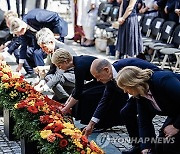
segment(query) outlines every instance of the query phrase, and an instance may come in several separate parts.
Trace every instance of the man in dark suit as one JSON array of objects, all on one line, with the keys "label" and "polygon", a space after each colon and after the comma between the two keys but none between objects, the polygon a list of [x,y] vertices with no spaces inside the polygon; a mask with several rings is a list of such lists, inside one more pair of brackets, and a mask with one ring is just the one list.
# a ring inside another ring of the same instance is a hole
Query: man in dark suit
[{"label": "man in dark suit", "polygon": [[29,25],[33,28],[38,31],[39,30],[45,27],[50,29],[53,33],[58,34],[60,38],[58,39],[63,42],[64,42],[64,37],[67,36],[68,32],[68,29],[67,22],[62,19],[58,14],[58,13],[42,9],[34,9],[30,11],[25,15],[23,17],[23,21]]},{"label": "man in dark suit", "polygon": [[[141,139],[141,149],[143,154],[151,153],[164,154],[180,154],[180,146],[179,148],[180,142],[180,110],[179,112],[180,106],[180,75],[173,73],[169,71],[153,71],[149,69],[142,69],[133,66],[129,66],[122,69],[119,73],[117,78],[117,82],[118,86],[128,93],[132,95],[137,98],[138,106],[139,131]],[[159,137],[156,141],[157,147],[155,152],[154,150],[154,144],[152,139],[156,139],[155,134],[154,127],[152,123],[152,119],[156,114],[161,115],[168,116],[165,122],[160,131]],[[169,141],[166,140],[168,137]]]},{"label": "man in dark suit", "polygon": [[[104,94],[95,111],[91,120],[88,125],[84,130],[85,135],[88,136],[92,133],[94,126],[98,124],[99,120],[101,123],[101,118],[105,116],[106,110],[116,102],[113,101],[111,102],[108,100],[113,99],[113,95],[116,91],[120,91],[114,81],[117,75],[117,72],[126,66],[138,66],[142,68],[148,68],[157,71],[161,70],[156,66],[144,60],[136,58],[126,58],[128,59],[123,59],[116,62],[111,65],[107,60],[103,59],[98,59],[93,62],[91,66],[91,72],[93,75],[97,80],[106,84],[106,88]],[[130,98],[127,103],[124,108],[124,104],[118,111],[115,112],[120,112],[120,109],[124,109],[121,112],[121,117],[118,118],[123,118],[123,121],[126,125],[130,137],[135,137],[139,136],[138,132],[137,119],[136,103],[135,103],[133,98]],[[139,152],[140,150],[138,146],[140,145],[133,144],[134,148],[131,151],[135,154],[135,152]],[[116,99],[117,103],[116,105],[120,104],[119,100],[122,100],[122,96],[121,95],[117,95]],[[123,115],[128,115],[129,116],[125,116]]]},{"label": "man in dark suit", "polygon": [[[42,51],[37,43],[36,36],[35,37],[36,31],[36,30],[32,28],[32,27],[28,25],[22,20],[18,18],[11,18],[10,27],[9,27],[12,34],[16,35],[19,37],[21,46],[20,50],[19,63],[18,68],[17,66],[16,71],[20,72],[19,71],[21,70],[24,63],[29,53],[31,55],[34,55],[30,57],[33,62],[34,66],[32,67],[43,66],[44,66],[44,59],[46,56],[46,54]],[[26,77],[33,77],[35,76],[34,72],[33,74],[26,74],[25,78]],[[31,47],[30,53],[26,52],[28,51],[27,48],[28,48]]]},{"label": "man in dark suit", "polygon": [[90,56],[72,56],[68,51],[64,50],[65,51],[60,51],[56,50],[53,54],[52,59],[52,63],[54,64],[59,68],[65,70],[74,67],[75,81],[75,88],[68,100],[66,101],[66,105],[62,110],[62,111],[65,115],[72,106],[73,108],[73,115],[76,119],[81,120],[81,123],[86,124],[90,119],[103,93],[104,89],[104,88],[103,84],[97,82],[93,76],[91,75],[90,70],[91,63],[96,59],[96,57]]}]

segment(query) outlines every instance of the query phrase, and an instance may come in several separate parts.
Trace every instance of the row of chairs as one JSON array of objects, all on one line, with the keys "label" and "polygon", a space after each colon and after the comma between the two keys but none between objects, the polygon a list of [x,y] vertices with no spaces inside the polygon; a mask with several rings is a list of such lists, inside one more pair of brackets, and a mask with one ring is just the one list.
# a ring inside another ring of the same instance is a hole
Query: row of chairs
[{"label": "row of chairs", "polygon": [[114,6],[111,4],[104,2],[102,2],[99,7],[98,12],[98,22],[97,20],[95,31],[100,31],[100,32],[99,36],[95,36],[98,37],[104,37],[108,38],[108,34],[110,33],[114,36],[112,37],[116,37],[117,33],[117,30],[112,27],[112,23],[116,21],[117,21],[119,14],[119,6]]},{"label": "row of chairs", "polygon": [[151,57],[151,62],[155,62],[154,61],[157,56],[160,63],[160,57],[163,56],[163,60],[161,66],[162,69],[164,69],[166,63],[168,60],[168,63],[170,67],[170,69],[172,65],[170,57],[176,57],[176,62],[175,66],[174,71],[175,72],[178,66],[179,64],[180,66],[180,25],[176,25],[176,23],[172,21],[166,21],[162,18],[156,18],[152,16],[145,16],[144,19],[142,15],[141,17],[140,15],[139,20],[143,37],[143,41],[144,51],[152,51],[153,53]]}]

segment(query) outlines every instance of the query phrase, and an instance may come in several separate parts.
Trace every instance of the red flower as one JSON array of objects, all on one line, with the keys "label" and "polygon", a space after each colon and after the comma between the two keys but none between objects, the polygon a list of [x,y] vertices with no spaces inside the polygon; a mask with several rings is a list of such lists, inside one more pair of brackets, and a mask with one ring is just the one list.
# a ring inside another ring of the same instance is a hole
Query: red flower
[{"label": "red flower", "polygon": [[12,73],[11,72],[7,72],[7,74],[9,77],[10,79],[12,77]]},{"label": "red flower", "polygon": [[43,101],[39,101],[35,103],[35,106],[38,107],[38,106],[43,107],[44,106],[44,102]]},{"label": "red flower", "polygon": [[0,72],[0,77],[2,77],[4,73],[1,71]]},{"label": "red flower", "polygon": [[82,149],[81,154],[85,154],[85,151],[83,150]]},{"label": "red flower", "polygon": [[20,87],[17,87],[17,90],[21,92],[26,92],[26,90]]},{"label": "red flower", "polygon": [[62,123],[56,123],[55,122],[54,127],[55,125],[54,132],[58,132],[62,130],[64,127]]},{"label": "red flower", "polygon": [[48,116],[50,115],[43,115],[45,116],[40,116],[40,121],[43,123],[52,123],[53,121],[53,119]]},{"label": "red flower", "polygon": [[19,109],[23,108],[27,106],[27,103],[23,101],[20,103],[18,103],[17,108]]},{"label": "red flower", "polygon": [[59,146],[62,148],[66,147],[68,145],[68,141],[65,139],[61,139],[63,140],[60,140]]},{"label": "red flower", "polygon": [[38,113],[38,109],[34,106],[29,106],[27,109],[28,111],[34,114]]},{"label": "red flower", "polygon": [[81,141],[82,145],[86,147],[88,143],[88,141],[87,137],[83,135],[81,138]]}]

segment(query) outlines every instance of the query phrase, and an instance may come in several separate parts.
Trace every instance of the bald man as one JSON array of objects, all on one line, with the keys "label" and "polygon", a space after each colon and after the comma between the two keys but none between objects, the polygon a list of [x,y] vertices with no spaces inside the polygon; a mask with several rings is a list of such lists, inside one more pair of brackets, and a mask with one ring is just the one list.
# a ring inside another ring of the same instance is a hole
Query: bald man
[{"label": "bald man", "polygon": [[[123,59],[116,62],[112,64],[108,61],[104,59],[98,59],[94,60],[91,66],[90,71],[93,76],[99,81],[105,84],[105,90],[103,96],[96,109],[91,120],[87,126],[83,131],[86,136],[88,136],[92,133],[94,126],[101,122],[101,119],[106,119],[106,123],[113,123],[118,118],[125,123],[126,126],[130,137],[137,137],[139,136],[137,123],[137,118],[136,104],[134,99],[132,98],[128,100],[128,96],[121,89],[117,87],[115,80],[116,77],[119,70],[126,66],[135,66],[139,67],[143,69],[148,68],[153,70],[154,71],[159,71],[160,69],[156,66],[144,60],[136,58],[126,58],[128,59]],[[133,143],[133,147],[129,152],[133,151],[131,152],[134,154],[139,152],[140,154],[140,149],[139,144]],[[114,119],[109,120],[108,117],[114,117]],[[123,152],[124,154],[127,152]],[[120,113],[121,110],[121,115]]]}]

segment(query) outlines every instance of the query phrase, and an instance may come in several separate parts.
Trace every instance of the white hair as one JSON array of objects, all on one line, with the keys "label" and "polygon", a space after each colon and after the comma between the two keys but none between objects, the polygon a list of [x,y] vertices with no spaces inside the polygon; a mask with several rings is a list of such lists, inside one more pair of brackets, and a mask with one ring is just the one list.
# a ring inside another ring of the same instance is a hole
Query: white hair
[{"label": "white hair", "polygon": [[52,42],[55,42],[55,38],[53,32],[48,28],[43,28],[37,32],[36,35],[38,45],[43,44],[48,44]]}]

